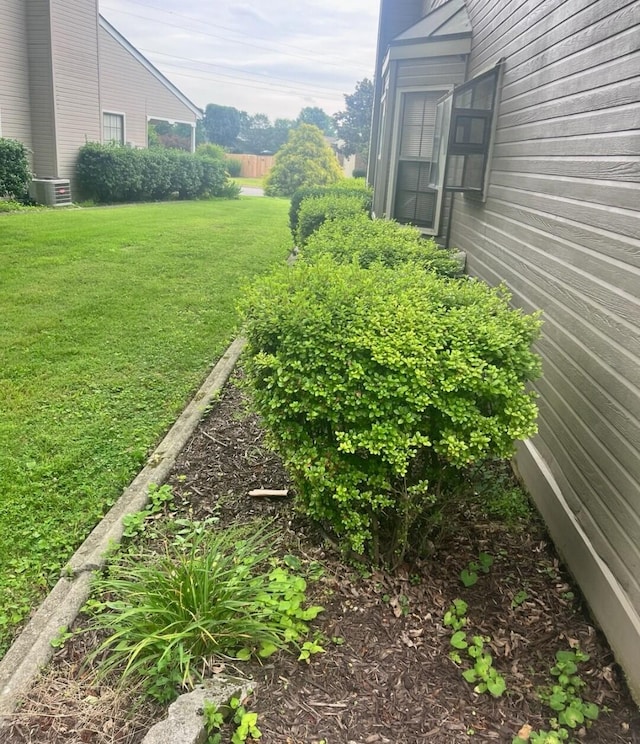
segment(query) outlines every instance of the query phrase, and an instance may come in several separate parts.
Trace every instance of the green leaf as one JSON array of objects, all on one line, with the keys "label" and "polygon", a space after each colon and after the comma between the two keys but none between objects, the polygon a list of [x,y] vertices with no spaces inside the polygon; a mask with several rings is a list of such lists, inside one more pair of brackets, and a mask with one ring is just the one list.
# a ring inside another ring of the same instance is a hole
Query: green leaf
[{"label": "green leaf", "polygon": [[466,639],[466,635],[465,632],[460,630],[456,632],[451,636],[450,643],[451,646],[457,649],[464,649],[468,647],[468,643]]},{"label": "green leaf", "polygon": [[464,586],[468,588],[476,584],[479,578],[477,573],[469,570],[465,568],[460,573],[460,579]]},{"label": "green leaf", "polygon": [[279,648],[276,644],[269,642],[261,642],[258,654],[260,658],[267,658],[277,652]]},{"label": "green leaf", "polygon": [[505,692],[506,688],[506,683],[503,677],[498,674],[494,678],[487,681],[487,689],[493,697],[499,697]]},{"label": "green leaf", "polygon": [[475,668],[470,669],[466,670],[462,673],[463,678],[470,683],[474,683],[478,678]]}]

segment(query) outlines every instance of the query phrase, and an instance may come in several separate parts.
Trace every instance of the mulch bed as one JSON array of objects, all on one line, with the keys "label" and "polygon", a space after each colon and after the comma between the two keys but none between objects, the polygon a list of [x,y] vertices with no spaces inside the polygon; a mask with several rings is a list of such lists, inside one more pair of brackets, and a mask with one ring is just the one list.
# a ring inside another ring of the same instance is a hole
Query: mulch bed
[{"label": "mulch bed", "polygon": [[[314,625],[328,640],[325,653],[315,655],[308,665],[282,653],[260,664],[244,665],[239,671],[252,674],[256,686],[247,706],[257,713],[263,744],[389,744],[510,742],[524,724],[548,729],[549,710],[536,698],[537,687],[548,682],[555,651],[577,645],[591,656],[581,667],[581,677],[589,684],[583,696],[606,710],[591,729],[578,732],[578,740],[596,744],[640,744],[640,717],[602,635],[595,628],[563,568],[540,521],[536,517],[517,529],[486,518],[477,503],[458,513],[428,559],[393,573],[368,572],[345,563],[317,530],[294,513],[291,500],[248,497],[253,488],[287,488],[287,477],[278,458],[264,448],[258,420],[245,412],[240,391],[231,383],[184,449],[169,480],[176,494],[174,513],[199,519],[218,513],[221,525],[258,516],[274,518],[282,529],[287,550],[323,564],[324,576],[312,586],[313,599],[326,607]],[[151,705],[137,707],[133,718],[127,713],[133,705],[105,685],[96,690],[80,671],[89,638],[75,638],[56,654],[55,664],[34,689],[2,740],[3,744],[69,742],[136,744],[163,712]],[[457,596],[468,602],[469,633],[489,636],[495,666],[506,678],[508,692],[499,698],[476,694],[448,655],[450,631],[442,625],[443,614]],[[494,565],[472,588],[463,587],[458,574],[482,551],[494,556]]]}]

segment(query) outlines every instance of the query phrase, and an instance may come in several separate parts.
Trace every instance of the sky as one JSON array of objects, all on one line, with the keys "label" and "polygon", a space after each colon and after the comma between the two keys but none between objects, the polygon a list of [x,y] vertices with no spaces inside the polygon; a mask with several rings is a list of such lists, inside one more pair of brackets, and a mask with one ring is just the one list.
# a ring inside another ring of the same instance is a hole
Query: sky
[{"label": "sky", "polygon": [[252,114],[263,113],[271,118],[295,118],[303,107],[317,106],[332,114],[345,108],[344,94],[352,93],[358,81],[366,77],[373,78],[379,4],[377,0],[179,0],[100,0],[100,10],[103,16],[159,69],[163,74],[201,109],[209,103],[231,106]]}]

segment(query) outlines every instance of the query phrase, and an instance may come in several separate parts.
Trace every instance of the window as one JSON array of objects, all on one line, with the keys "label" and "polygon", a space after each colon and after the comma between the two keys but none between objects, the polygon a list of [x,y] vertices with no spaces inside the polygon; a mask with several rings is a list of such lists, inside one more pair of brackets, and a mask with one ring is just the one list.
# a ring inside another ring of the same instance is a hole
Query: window
[{"label": "window", "polygon": [[399,222],[412,224],[432,232],[437,231],[438,203],[438,190],[429,186],[438,102],[442,96],[442,91],[404,92],[402,99],[398,152],[398,160],[393,207],[393,217]]},{"label": "window", "polygon": [[103,143],[113,143],[123,145],[124,143],[124,115],[120,114],[107,113],[103,113]]},{"label": "window", "polygon": [[434,139],[433,162],[428,183],[432,189],[464,192],[482,196],[484,191],[501,62],[489,71],[460,86],[438,103]]}]

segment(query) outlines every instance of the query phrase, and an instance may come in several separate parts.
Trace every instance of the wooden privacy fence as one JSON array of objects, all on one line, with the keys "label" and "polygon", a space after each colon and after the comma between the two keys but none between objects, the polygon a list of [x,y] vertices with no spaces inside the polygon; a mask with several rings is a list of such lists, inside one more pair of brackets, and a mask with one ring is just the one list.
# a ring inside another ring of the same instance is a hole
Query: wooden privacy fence
[{"label": "wooden privacy fence", "polygon": [[241,172],[239,176],[249,178],[260,178],[266,175],[274,164],[274,156],[270,155],[238,154],[234,154],[228,153],[227,158],[241,161]]}]

